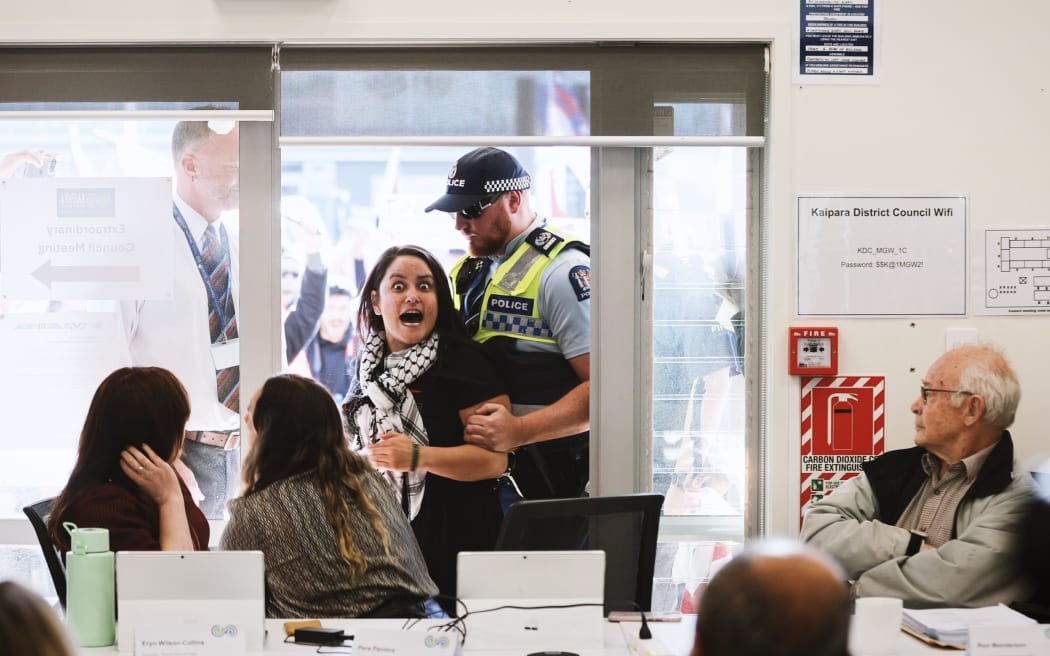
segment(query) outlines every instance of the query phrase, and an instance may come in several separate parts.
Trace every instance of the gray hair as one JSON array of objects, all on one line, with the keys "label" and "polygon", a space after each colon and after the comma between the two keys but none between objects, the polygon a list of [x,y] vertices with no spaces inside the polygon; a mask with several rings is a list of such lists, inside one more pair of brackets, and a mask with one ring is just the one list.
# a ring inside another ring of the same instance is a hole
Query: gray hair
[{"label": "gray hair", "polygon": [[[989,424],[998,428],[1005,429],[1012,425],[1021,396],[1021,388],[1015,373],[1000,349],[990,345],[983,344],[973,347],[984,352],[983,357],[979,356],[972,359],[961,372],[959,378],[959,388],[981,396],[985,402],[985,413],[984,420]],[[956,394],[951,399],[952,407],[960,407],[964,401],[964,395]]]},{"label": "gray hair", "polygon": [[[182,155],[193,146],[208,139],[216,133],[209,120],[185,120],[177,123],[173,131],[172,142],[172,153],[173,159],[177,164]],[[196,110],[220,110],[228,108],[215,105],[206,105],[192,108]]]}]

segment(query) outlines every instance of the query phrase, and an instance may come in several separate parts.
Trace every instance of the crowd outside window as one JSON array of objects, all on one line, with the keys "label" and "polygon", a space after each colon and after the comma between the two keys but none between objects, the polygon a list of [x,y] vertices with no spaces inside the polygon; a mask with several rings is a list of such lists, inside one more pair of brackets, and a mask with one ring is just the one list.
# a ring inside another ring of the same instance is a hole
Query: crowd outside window
[{"label": "crowd outside window", "polygon": [[299,362],[293,362],[289,367],[294,373],[299,368],[305,368],[304,373],[326,387],[337,401],[342,401],[350,386],[353,357],[361,345],[353,324],[355,295],[345,288],[334,285],[329,288],[318,330],[307,342],[299,356]]},{"label": "crowd outside window", "polygon": [[[328,275],[323,254],[326,242],[321,215],[310,201],[300,196],[287,196],[282,199],[282,235],[281,302],[283,324],[284,354],[287,363],[293,363],[316,332],[324,309]],[[296,368],[290,366],[289,371],[300,373]]]}]

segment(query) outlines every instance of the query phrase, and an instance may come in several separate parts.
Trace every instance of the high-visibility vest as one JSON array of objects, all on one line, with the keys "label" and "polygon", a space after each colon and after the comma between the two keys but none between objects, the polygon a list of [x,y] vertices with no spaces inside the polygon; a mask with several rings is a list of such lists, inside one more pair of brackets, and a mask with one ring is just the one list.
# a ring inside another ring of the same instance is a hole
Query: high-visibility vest
[{"label": "high-visibility vest", "polygon": [[[498,266],[484,294],[480,312],[480,324],[473,338],[482,344],[505,379],[512,405],[549,405],[581,382],[566,359],[556,350],[548,353],[522,352],[515,349],[515,340],[557,345],[551,328],[541,316],[538,298],[543,274],[556,255],[566,248],[576,248],[589,253],[588,245],[546,226],[534,229],[511,255]],[[488,259],[465,257],[454,266],[451,273],[457,306],[461,308],[467,291],[476,276],[487,276]]]},{"label": "high-visibility vest", "polygon": [[[543,226],[533,230],[510,256],[499,265],[485,291],[481,307],[480,325],[474,336],[475,341],[483,343],[495,337],[508,337],[554,345],[556,342],[549,326],[541,316],[538,300],[543,273],[558,253],[570,246],[589,252],[588,245],[553,228]],[[466,292],[476,276],[486,276],[487,259],[468,256],[456,263],[451,272],[457,309],[462,309]]]}]

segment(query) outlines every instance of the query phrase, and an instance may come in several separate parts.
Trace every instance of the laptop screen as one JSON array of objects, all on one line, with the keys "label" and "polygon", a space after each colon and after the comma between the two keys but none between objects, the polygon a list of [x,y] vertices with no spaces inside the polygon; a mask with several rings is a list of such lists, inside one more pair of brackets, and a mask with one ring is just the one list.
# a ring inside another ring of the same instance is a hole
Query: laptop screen
[{"label": "laptop screen", "polygon": [[600,648],[604,643],[604,616],[603,612],[605,555],[603,551],[495,551],[491,552],[461,552],[458,557],[457,578],[458,609],[466,628],[466,646],[471,650],[504,648],[508,643],[534,650],[556,650]]},{"label": "laptop screen", "polygon": [[246,648],[250,651],[262,650],[265,637],[265,591],[263,554],[259,551],[158,551],[126,552],[122,551],[115,554],[117,603],[117,646],[120,653],[134,651],[135,626],[143,625],[199,624],[233,626],[244,635]]}]

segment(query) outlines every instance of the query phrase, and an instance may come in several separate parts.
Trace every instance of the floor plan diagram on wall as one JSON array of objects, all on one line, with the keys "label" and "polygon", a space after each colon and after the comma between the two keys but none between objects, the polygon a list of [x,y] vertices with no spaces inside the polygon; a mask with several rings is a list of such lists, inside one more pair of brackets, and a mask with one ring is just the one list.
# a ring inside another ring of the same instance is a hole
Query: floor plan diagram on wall
[{"label": "floor plan diagram on wall", "polygon": [[984,285],[976,290],[978,297],[974,305],[976,314],[1035,314],[1050,313],[1050,227],[984,230]]}]

